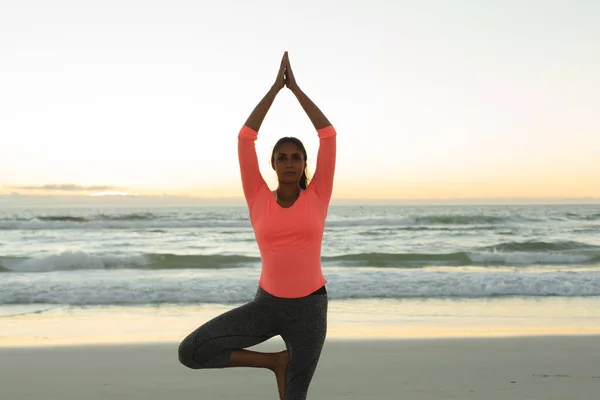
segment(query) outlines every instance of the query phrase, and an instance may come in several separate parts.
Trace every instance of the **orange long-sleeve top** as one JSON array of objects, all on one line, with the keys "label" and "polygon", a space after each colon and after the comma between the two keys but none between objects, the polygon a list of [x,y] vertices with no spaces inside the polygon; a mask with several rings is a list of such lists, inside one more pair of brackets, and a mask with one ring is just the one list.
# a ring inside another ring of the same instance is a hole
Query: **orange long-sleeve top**
[{"label": "orange long-sleeve top", "polygon": [[308,295],[328,282],[323,275],[321,264],[321,250],[324,227],[332,192],[336,158],[336,132],[332,125],[317,131],[320,142],[315,173],[306,190],[302,191],[293,205],[288,208],[281,207],[260,173],[255,146],[258,132],[244,125],[238,134],[238,153],[243,190],[261,257],[262,265],[259,283],[260,287],[274,296],[286,298],[296,298]]}]

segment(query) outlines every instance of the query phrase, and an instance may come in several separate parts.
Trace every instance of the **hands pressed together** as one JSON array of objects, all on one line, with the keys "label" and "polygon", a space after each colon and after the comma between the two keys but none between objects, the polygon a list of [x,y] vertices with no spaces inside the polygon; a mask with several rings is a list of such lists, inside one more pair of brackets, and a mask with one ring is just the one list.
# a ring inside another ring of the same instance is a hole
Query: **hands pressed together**
[{"label": "hands pressed together", "polygon": [[289,61],[287,50],[283,55],[277,77],[274,83],[268,92],[256,106],[246,121],[245,125],[250,128],[258,132],[265,117],[279,91],[285,87],[291,90],[310,119],[314,127],[318,130],[330,126],[331,124],[321,111],[303,91],[299,88],[297,83]]},{"label": "hands pressed together", "polygon": [[291,67],[287,50],[283,55],[277,77],[273,87],[278,91],[285,87],[289,89],[293,92],[299,89],[294,75]]}]

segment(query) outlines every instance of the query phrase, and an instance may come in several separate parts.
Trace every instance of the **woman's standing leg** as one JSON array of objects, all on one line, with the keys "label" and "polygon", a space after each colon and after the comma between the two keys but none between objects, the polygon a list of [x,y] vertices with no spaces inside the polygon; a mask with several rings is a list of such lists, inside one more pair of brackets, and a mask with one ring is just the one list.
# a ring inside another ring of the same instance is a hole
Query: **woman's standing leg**
[{"label": "woman's standing leg", "polygon": [[297,302],[291,303],[286,312],[284,325],[281,329],[283,338],[289,350],[289,361],[286,374],[285,385],[285,400],[306,400],[309,387],[318,363],[326,336],[328,300],[326,294],[304,297]]}]

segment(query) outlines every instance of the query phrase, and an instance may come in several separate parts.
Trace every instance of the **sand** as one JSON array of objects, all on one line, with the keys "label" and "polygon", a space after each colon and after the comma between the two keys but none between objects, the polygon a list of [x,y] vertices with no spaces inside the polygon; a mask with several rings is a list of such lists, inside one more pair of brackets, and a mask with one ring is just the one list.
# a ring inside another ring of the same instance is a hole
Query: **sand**
[{"label": "sand", "polygon": [[[600,336],[563,336],[531,337],[438,339],[369,340],[328,340],[309,393],[309,399],[409,399],[413,400],[428,399],[598,399],[600,395]],[[62,346],[0,348],[0,400],[49,399],[71,400],[130,399],[186,399],[259,400],[277,399],[274,376],[270,371],[245,368],[214,370],[190,370],[179,364],[177,358],[177,343],[136,345]],[[267,351],[280,349],[281,341],[273,339],[254,348]]]}]

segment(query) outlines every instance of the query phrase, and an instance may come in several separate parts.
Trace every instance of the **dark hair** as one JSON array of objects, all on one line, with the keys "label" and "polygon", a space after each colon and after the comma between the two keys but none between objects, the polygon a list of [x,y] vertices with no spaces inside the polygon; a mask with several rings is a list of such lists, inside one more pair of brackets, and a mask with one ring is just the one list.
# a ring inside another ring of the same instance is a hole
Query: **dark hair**
[{"label": "dark hair", "polygon": [[[271,159],[271,163],[274,167],[274,160],[275,154],[281,145],[288,143],[292,143],[296,145],[300,150],[303,155],[305,162],[306,163],[307,159],[307,153],[305,148],[302,142],[298,139],[294,137],[281,137],[276,143],[273,148]],[[306,190],[309,180],[308,178],[306,164],[305,165],[304,170],[300,179],[299,185],[301,189]]]}]

